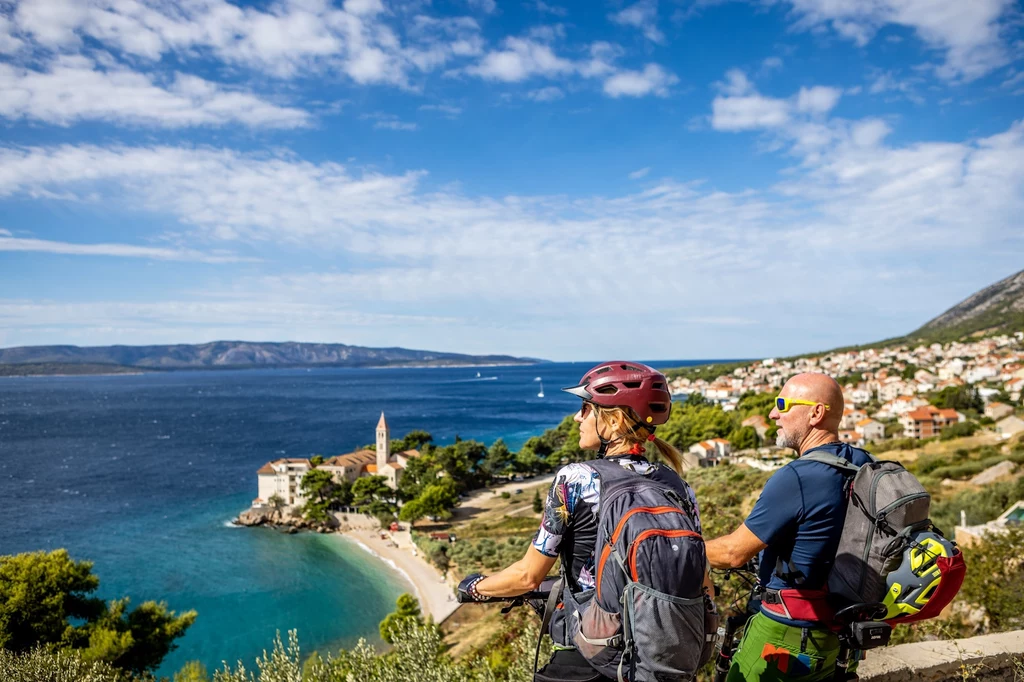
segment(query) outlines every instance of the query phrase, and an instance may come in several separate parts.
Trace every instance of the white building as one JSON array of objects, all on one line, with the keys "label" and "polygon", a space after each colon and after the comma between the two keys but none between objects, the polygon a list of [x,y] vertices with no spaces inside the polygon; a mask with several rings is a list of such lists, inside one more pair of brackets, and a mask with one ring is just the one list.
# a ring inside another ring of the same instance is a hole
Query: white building
[{"label": "white building", "polygon": [[308,459],[285,458],[269,462],[257,471],[258,479],[258,498],[253,502],[253,506],[268,504],[271,498],[276,495],[282,499],[286,505],[291,506],[304,504],[306,499],[302,497],[300,485],[302,478],[312,468]]},{"label": "white building", "polygon": [[865,442],[883,440],[885,437],[885,426],[881,423],[873,419],[868,418],[855,423],[854,431],[862,435]]},{"label": "white building", "polygon": [[[382,411],[376,430],[376,450],[362,450],[329,458],[316,468],[330,472],[335,481],[353,481],[362,476],[371,475],[383,475],[390,487],[395,488],[410,458],[418,457],[420,453],[416,450],[409,450],[397,453],[391,453],[390,431]],[[308,459],[285,458],[269,462],[257,471],[258,485],[258,495],[252,505],[258,507],[268,504],[271,497],[277,495],[289,506],[300,506],[306,502],[301,492],[301,480],[313,467]]]}]

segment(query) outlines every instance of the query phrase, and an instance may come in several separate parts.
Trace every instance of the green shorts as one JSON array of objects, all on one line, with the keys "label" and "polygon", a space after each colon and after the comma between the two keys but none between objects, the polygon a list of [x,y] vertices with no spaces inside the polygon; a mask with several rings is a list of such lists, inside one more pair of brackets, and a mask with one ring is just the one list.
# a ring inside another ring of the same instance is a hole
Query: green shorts
[{"label": "green shorts", "polygon": [[[803,628],[785,625],[773,620],[762,613],[758,613],[749,620],[740,644],[734,655],[726,682],[782,682],[793,680],[804,682],[815,682],[830,679],[833,674],[839,650],[839,639],[834,633],[823,629],[808,629],[806,642],[802,646]],[[851,665],[851,671],[855,669],[855,665]]]}]

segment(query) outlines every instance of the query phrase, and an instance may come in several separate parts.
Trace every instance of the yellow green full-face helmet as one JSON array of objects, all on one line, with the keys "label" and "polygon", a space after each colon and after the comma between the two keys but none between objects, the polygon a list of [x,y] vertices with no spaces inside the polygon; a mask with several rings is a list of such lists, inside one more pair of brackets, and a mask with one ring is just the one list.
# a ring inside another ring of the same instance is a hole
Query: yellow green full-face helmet
[{"label": "yellow green full-face helmet", "polygon": [[885,619],[889,619],[916,614],[925,606],[939,585],[941,574],[936,562],[939,557],[951,557],[954,552],[954,546],[952,542],[932,531],[921,531],[912,535],[904,552],[901,564],[887,575],[888,590],[883,602],[888,609]]}]

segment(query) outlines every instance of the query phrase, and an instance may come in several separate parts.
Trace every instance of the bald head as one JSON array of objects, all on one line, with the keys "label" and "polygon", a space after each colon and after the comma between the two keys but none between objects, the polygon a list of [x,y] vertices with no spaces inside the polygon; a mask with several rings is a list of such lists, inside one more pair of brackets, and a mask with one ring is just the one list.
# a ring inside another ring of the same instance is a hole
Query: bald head
[{"label": "bald head", "polygon": [[784,386],[781,395],[788,397],[822,403],[829,406],[826,416],[819,428],[837,430],[842,419],[844,408],[844,401],[842,389],[838,383],[831,377],[825,374],[817,373],[801,373],[790,378]]},{"label": "bald head", "polygon": [[799,402],[784,414],[775,406],[769,416],[777,422],[777,446],[795,449],[800,454],[811,448],[837,440],[839,427],[843,416],[844,402],[841,388],[835,380],[825,374],[813,373],[801,373],[790,378],[780,392],[780,396]]}]

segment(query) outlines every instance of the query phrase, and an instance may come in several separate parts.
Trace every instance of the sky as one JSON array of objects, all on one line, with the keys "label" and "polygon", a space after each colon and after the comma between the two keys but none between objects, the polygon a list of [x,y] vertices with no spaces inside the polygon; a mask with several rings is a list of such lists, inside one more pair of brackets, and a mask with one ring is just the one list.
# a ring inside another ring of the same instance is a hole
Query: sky
[{"label": "sky", "polygon": [[0,4],[0,346],[196,343],[220,339],[327,342],[576,360],[608,358],[750,358],[807,352],[905,334],[972,293],[1024,267],[1024,6],[1015,0],[666,0],[563,2],[556,0],[285,0],[247,4],[226,0],[29,0]]}]

